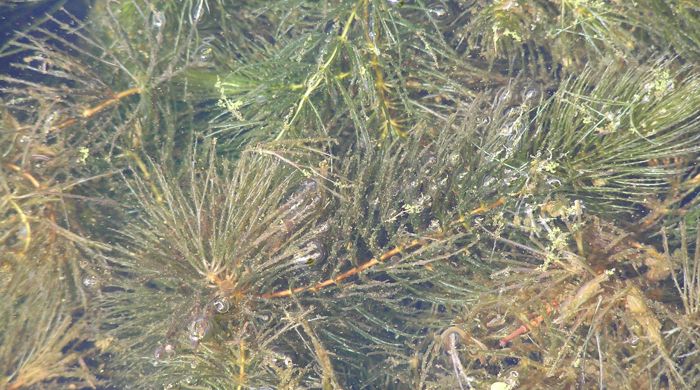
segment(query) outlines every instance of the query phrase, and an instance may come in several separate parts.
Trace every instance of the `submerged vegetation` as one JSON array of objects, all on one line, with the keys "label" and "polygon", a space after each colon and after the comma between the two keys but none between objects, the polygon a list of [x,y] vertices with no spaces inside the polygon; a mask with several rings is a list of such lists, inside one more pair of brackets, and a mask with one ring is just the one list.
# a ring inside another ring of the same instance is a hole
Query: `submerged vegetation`
[{"label": "submerged vegetation", "polygon": [[[0,382],[0,388],[119,388],[322,389],[696,388],[700,386],[700,107],[700,6],[691,1],[498,0],[432,1],[349,0],[343,1],[95,0],[83,19],[57,1],[37,21],[7,35],[0,48],[0,58],[12,66],[0,78]],[[0,11],[25,13],[32,1],[1,4]]]}]

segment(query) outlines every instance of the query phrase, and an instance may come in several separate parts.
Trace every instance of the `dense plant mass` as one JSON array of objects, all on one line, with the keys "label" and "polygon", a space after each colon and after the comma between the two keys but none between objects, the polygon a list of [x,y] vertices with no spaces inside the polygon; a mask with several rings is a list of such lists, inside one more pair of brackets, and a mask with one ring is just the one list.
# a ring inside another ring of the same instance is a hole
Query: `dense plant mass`
[{"label": "dense plant mass", "polygon": [[700,387],[700,164],[700,5],[693,1],[501,0],[368,0],[312,1],[204,0],[24,1],[1,4],[2,26],[0,90],[0,334],[0,388],[370,389],[695,388]]}]

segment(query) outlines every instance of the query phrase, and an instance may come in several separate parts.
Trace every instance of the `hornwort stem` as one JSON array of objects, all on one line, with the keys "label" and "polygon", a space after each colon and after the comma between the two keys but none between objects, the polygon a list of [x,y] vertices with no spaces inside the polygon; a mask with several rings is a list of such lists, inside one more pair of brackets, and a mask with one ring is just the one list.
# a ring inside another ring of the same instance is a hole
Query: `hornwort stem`
[{"label": "hornwort stem", "polygon": [[31,182],[32,186],[34,186],[38,190],[41,186],[38,180],[32,176],[29,172],[25,171],[22,170],[22,168],[14,164],[10,163],[5,163],[4,165],[9,169],[19,173],[26,179]]},{"label": "hornwort stem", "polygon": [[[398,255],[405,251],[417,249],[429,242],[427,239],[415,239],[407,244],[398,246],[386,252],[377,258],[373,258],[368,261],[345,272],[337,276],[310,286],[304,286],[258,295],[258,297],[263,299],[282,298],[309,291],[316,292],[328,286],[335,285],[344,280],[350,277],[360,273],[372,267],[389,259],[393,256]],[[469,214],[474,215],[484,213],[505,204],[505,198],[501,197],[493,203],[480,206],[472,210]],[[461,224],[465,223],[463,215],[460,219],[451,224],[457,223]]]},{"label": "hornwort stem", "polygon": [[[540,325],[544,320],[544,315],[539,315],[533,319],[527,324],[521,326],[499,341],[499,346],[504,347],[510,342],[520,336],[527,333],[532,329]],[[547,315],[551,314],[558,305],[556,301],[551,305],[547,305],[546,310]]]},{"label": "hornwort stem", "polygon": [[418,248],[427,242],[423,239],[415,239],[406,245],[398,246],[383,254],[378,258],[374,258],[339,275],[311,286],[304,286],[260,295],[259,297],[265,299],[286,297],[307,291],[316,292],[324,288],[338,283],[346,279],[374,266],[375,265],[385,261],[395,255],[401,254],[404,251]]},{"label": "hornwort stem", "polygon": [[[85,119],[91,118],[91,117],[109,107],[116,104],[123,99],[129,96],[142,93],[143,89],[139,87],[135,87],[117,93],[112,97],[90,108],[86,109],[81,113],[80,118]],[[54,127],[54,129],[60,130],[71,126],[78,122],[76,118],[70,118],[60,123]]]}]

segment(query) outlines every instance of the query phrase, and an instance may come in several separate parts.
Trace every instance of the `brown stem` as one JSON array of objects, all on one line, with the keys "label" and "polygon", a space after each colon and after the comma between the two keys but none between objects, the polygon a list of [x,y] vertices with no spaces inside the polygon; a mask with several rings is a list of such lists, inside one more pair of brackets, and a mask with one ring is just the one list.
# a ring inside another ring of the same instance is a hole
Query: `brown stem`
[{"label": "brown stem", "polygon": [[[346,279],[360,273],[405,251],[416,249],[424,245],[428,242],[426,239],[415,239],[407,244],[398,246],[381,255],[379,258],[374,258],[339,275],[334,277],[310,286],[304,286],[258,295],[259,298],[266,299],[289,297],[296,294],[306,292],[316,292],[326,287],[337,284]],[[470,212],[470,215],[480,214],[498,207],[505,203],[505,198],[501,197],[493,203],[479,206]],[[464,216],[454,223],[464,224]]]},{"label": "brown stem", "polygon": [[[499,341],[499,346],[504,347],[510,342],[520,336],[527,333],[532,329],[540,325],[544,320],[544,315],[540,315],[529,321],[529,323],[521,326]],[[556,301],[551,305],[547,305],[546,310],[547,315],[552,314],[557,305]]]},{"label": "brown stem", "polygon": [[[90,118],[98,113],[111,106],[116,104],[123,99],[129,96],[142,93],[143,89],[139,87],[135,87],[117,93],[112,97],[90,108],[84,109],[79,118],[86,119]],[[59,130],[72,126],[76,123],[78,118],[70,118],[60,123],[53,128]]]},{"label": "brown stem", "polygon": [[304,286],[260,295],[259,297],[265,299],[287,297],[296,294],[309,291],[316,292],[324,288],[338,283],[346,279],[374,266],[375,265],[385,261],[395,255],[401,254],[404,251],[414,249],[424,245],[427,241],[420,239],[416,239],[403,246],[398,246],[383,254],[378,258],[374,258],[339,275],[311,286]]}]

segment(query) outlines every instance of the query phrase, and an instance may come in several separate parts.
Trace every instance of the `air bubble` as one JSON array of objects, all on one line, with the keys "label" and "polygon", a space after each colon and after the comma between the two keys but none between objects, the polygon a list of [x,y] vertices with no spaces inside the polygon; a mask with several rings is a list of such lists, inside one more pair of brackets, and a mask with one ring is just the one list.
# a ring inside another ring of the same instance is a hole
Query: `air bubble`
[{"label": "air bubble", "polygon": [[16,234],[19,239],[23,240],[23,241],[27,239],[28,233],[26,226],[21,226],[18,230]]},{"label": "air bubble", "polygon": [[448,17],[448,12],[446,8],[441,4],[433,4],[435,5],[431,5],[428,11],[433,17],[439,20],[442,20]]},{"label": "air bubble", "polygon": [[163,12],[159,11],[154,11],[152,15],[152,26],[157,29],[160,30],[165,24],[165,19],[166,21],[165,15]]},{"label": "air bubble", "polygon": [[535,101],[539,100],[540,96],[542,95],[542,91],[539,89],[535,87],[531,87],[524,90],[523,96],[522,98],[524,102]]},{"label": "air bubble", "polygon": [[207,334],[209,330],[209,321],[204,317],[200,316],[195,319],[189,326],[189,338],[193,345],[195,345],[204,338]]},{"label": "air bubble", "polygon": [[490,389],[491,390],[507,390],[509,389],[509,385],[507,383],[503,382],[495,382],[491,384]]},{"label": "air bubble", "polygon": [[214,57],[214,48],[213,44],[216,40],[216,38],[212,36],[207,37],[202,39],[202,43],[197,49],[197,57],[200,62],[210,62]]},{"label": "air bubble", "polygon": [[486,327],[489,328],[495,328],[501,326],[506,323],[506,318],[503,316],[497,315],[486,323]]},{"label": "air bubble", "polygon": [[509,387],[507,388],[512,389],[518,387],[519,383],[518,376],[519,378],[519,374],[518,372],[514,370],[509,373],[509,378],[506,379],[506,383],[507,383]]},{"label": "air bubble", "polygon": [[455,168],[462,165],[462,161],[461,157],[459,153],[454,153],[449,156],[448,162],[451,167]]},{"label": "air bubble", "polygon": [[154,357],[156,360],[160,360],[164,358],[168,358],[172,357],[175,353],[175,349],[173,345],[169,343],[163,345],[159,345],[155,350],[154,353]]},{"label": "air bubble", "polygon": [[214,53],[214,51],[212,47],[208,44],[204,44],[199,48],[198,53],[198,58],[200,62],[205,63],[209,62],[213,59]]},{"label": "air bubble", "polygon": [[97,285],[98,281],[96,277],[92,275],[87,275],[89,276],[85,276],[82,281],[83,285],[88,288],[91,288]]},{"label": "air bubble", "polygon": [[217,298],[217,299],[213,301],[212,305],[214,309],[217,313],[225,313],[229,311],[231,305],[230,304],[229,300],[225,298]]},{"label": "air bubble", "polygon": [[208,12],[208,3],[204,0],[198,0],[197,2],[191,10],[190,19],[191,24],[195,25],[200,21],[205,12],[205,8]]}]

